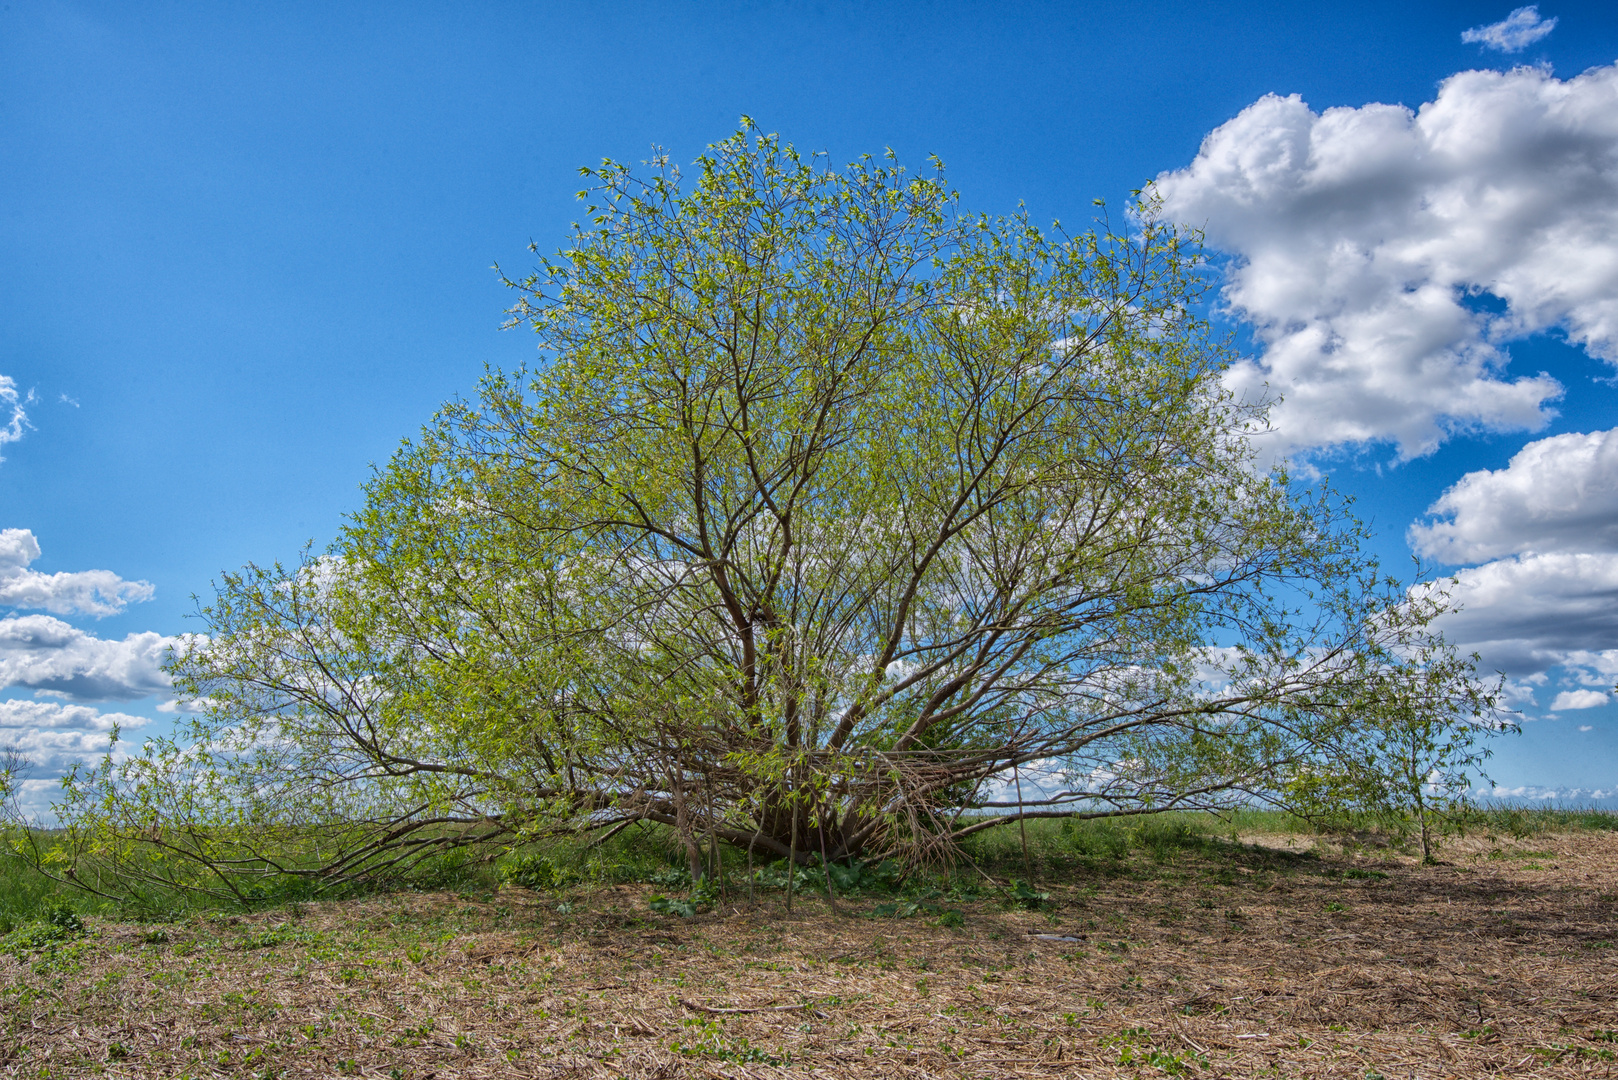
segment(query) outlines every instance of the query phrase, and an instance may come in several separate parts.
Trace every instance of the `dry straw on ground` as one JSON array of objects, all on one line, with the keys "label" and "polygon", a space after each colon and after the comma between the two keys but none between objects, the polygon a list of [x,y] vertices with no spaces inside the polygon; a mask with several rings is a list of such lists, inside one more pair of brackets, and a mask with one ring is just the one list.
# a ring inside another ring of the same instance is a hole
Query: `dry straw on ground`
[{"label": "dry straw on ground", "polygon": [[1519,842],[1478,837],[1455,842],[1435,868],[1390,855],[1288,857],[1278,837],[1234,859],[1186,857],[1053,885],[1047,911],[1009,909],[992,896],[964,905],[965,925],[951,929],[930,918],[863,918],[876,901],[847,901],[840,917],[808,899],[787,916],[776,896],[685,920],[650,914],[642,886],[578,891],[567,897],[506,889],[484,902],[448,895],[406,895],[162,926],[95,923],[82,943],[21,961],[0,957],[0,1076],[471,1077],[1333,1077],[1616,1076],[1618,1063],[1618,835],[1589,833]]}]

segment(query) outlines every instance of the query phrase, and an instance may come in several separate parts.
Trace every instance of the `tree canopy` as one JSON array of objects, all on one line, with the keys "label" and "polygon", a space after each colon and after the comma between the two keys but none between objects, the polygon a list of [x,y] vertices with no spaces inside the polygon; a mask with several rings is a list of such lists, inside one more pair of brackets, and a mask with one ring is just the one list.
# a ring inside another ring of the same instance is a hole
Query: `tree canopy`
[{"label": "tree canopy", "polygon": [[[1364,532],[1329,491],[1257,464],[1265,403],[1235,400],[1220,379],[1233,356],[1201,317],[1206,276],[1195,236],[1157,218],[1148,192],[1118,232],[1103,223],[1078,233],[964,211],[938,168],[915,174],[886,156],[835,168],[747,125],[683,172],[659,158],[644,173],[613,162],[585,171],[587,216],[564,249],[519,281],[511,322],[537,333],[540,358],[527,370],[488,373],[475,397],[450,403],[367,484],[364,504],[328,551],[224,576],[197,635],[171,661],[177,688],[204,709],[184,738],[154,741],[128,763],[82,772],[70,788],[69,815],[230,880],[231,860],[341,878],[407,866],[430,850],[652,821],[678,829],[697,869],[715,843],[796,858],[944,851],[960,836],[1027,815],[1108,815],[1253,802],[1314,806],[1396,790],[1389,730],[1418,716],[1450,737],[1433,768],[1466,771],[1494,697],[1429,628],[1442,594],[1406,592],[1363,554]],[[313,832],[329,837],[319,864],[297,865],[277,844]],[[1046,778],[1034,796],[1015,795],[1027,769]]]}]

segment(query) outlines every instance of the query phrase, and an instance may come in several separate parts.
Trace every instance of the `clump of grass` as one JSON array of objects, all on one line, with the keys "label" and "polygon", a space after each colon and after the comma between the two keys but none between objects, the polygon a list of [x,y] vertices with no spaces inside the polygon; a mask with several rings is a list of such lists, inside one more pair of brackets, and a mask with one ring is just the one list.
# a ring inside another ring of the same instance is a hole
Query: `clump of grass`
[{"label": "clump of grass", "polygon": [[1214,822],[1199,820],[1188,815],[1142,818],[1134,828],[1132,839],[1135,846],[1150,856],[1155,862],[1164,863],[1172,861],[1177,854],[1183,851],[1201,852],[1212,846],[1209,834]]},{"label": "clump of grass", "polygon": [[1129,848],[1129,835],[1112,822],[1067,820],[1061,823],[1059,830],[1062,838],[1081,859],[1100,860],[1121,860],[1126,856]]},{"label": "clump of grass", "polygon": [[[1226,833],[1245,834],[1294,835],[1312,835],[1321,832],[1320,824],[1287,811],[1255,808],[1240,808],[1229,812],[1221,817]],[[1355,828],[1369,827],[1369,819],[1354,818],[1351,825]]]},{"label": "clump of grass", "polygon": [[[591,839],[555,838],[531,842],[502,856],[494,865],[498,880],[534,889],[555,890],[582,884],[615,884],[646,882],[681,888],[690,884],[685,854],[673,831],[657,824],[632,827],[599,843]],[[722,867],[729,873],[746,864],[745,853],[721,850]]]},{"label": "clump of grass", "polygon": [[[5,836],[0,830],[0,936],[7,935],[20,926],[44,918],[52,911],[61,907],[84,913],[99,913],[106,906],[90,894],[63,884],[39,872],[7,842],[21,838]],[[40,829],[32,839],[48,846],[51,834]]]},{"label": "clump of grass", "polygon": [[57,904],[41,913],[42,917],[23,924],[8,932],[0,941],[0,951],[24,959],[36,952],[53,949],[56,945],[83,936],[87,930],[80,916],[66,904]]},{"label": "clump of grass", "polygon": [[1229,821],[1208,813],[1171,812],[1146,817],[1078,819],[1035,819],[1026,822],[1026,856],[1023,844],[1023,830],[1008,825],[971,836],[962,845],[967,858],[990,873],[1017,876],[1063,874],[1076,870],[1109,871],[1121,869],[1134,852],[1160,863],[1172,862],[1181,852],[1211,851],[1230,830]]}]

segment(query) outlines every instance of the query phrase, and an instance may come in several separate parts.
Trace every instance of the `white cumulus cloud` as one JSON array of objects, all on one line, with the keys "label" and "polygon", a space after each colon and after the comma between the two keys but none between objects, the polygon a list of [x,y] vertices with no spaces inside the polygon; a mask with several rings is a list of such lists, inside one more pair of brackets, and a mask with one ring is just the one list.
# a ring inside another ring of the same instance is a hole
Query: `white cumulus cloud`
[{"label": "white cumulus cloud", "polygon": [[1431,519],[1413,524],[1406,534],[1414,550],[1452,565],[1492,560],[1461,571],[1452,598],[1462,606],[1439,623],[1452,641],[1479,652],[1487,664],[1515,674],[1563,668],[1560,681],[1584,688],[1562,691],[1551,704],[1553,710],[1585,708],[1608,701],[1606,695],[1588,688],[1611,685],[1618,674],[1618,430],[1561,435],[1528,443],[1503,469],[1469,472],[1429,507]]},{"label": "white cumulus cloud", "polygon": [[122,640],[101,639],[50,616],[32,615],[0,619],[0,687],[22,687],[77,701],[131,700],[169,691],[170,680],[160,667],[169,649],[177,639],[149,631],[129,634]]},{"label": "white cumulus cloud", "polygon": [[1471,563],[1522,552],[1618,553],[1618,429],[1587,434],[1571,433],[1531,442],[1514,456],[1505,469],[1469,472],[1427,509],[1436,519],[1411,525],[1407,535],[1414,551],[1449,564]]},{"label": "white cumulus cloud", "polygon": [[109,737],[115,726],[123,732],[149,723],[148,718],[116,712],[101,712],[89,706],[24,700],[0,700],[0,750],[13,750],[23,757],[26,767],[21,776],[21,810],[33,819],[47,817],[51,800],[60,790],[59,779],[77,762],[94,763],[110,750],[119,761],[129,755],[128,743],[110,744]]},{"label": "white cumulus cloud", "polygon": [[60,614],[86,614],[100,617],[119,613],[130,603],[150,599],[156,590],[146,581],[126,581],[110,571],[96,570],[47,574],[28,569],[29,564],[41,555],[40,545],[29,529],[6,528],[0,531],[0,605],[18,608],[41,608]]},{"label": "white cumulus cloud", "polygon": [[1223,296],[1233,313],[1251,323],[1264,352],[1228,373],[1231,388],[1249,397],[1283,397],[1272,413],[1272,452],[1281,455],[1321,448],[1390,441],[1406,459],[1428,453],[1458,430],[1538,430],[1562,388],[1547,375],[1509,376],[1507,342],[1555,327],[1593,356],[1618,365],[1618,64],[1562,80],[1542,68],[1459,72],[1417,110],[1382,103],[1315,113],[1298,97],[1266,96],[1208,135],[1191,166],[1159,176],[1156,187],[1169,218],[1205,228],[1210,246],[1233,255]]},{"label": "white cumulus cloud", "polygon": [[1611,687],[1618,678],[1618,648],[1602,650],[1573,650],[1562,661],[1567,680],[1587,687]]},{"label": "white cumulus cloud", "polygon": [[1459,571],[1450,594],[1458,609],[1443,616],[1438,624],[1449,640],[1481,655],[1486,669],[1497,669],[1518,677],[1618,649],[1618,553],[1550,553],[1519,555]]},{"label": "white cumulus cloud", "polygon": [[1581,689],[1560,692],[1554,700],[1551,707],[1553,711],[1578,710],[1596,707],[1607,704],[1610,695],[1599,691]]},{"label": "white cumulus cloud", "polygon": [[1465,30],[1461,35],[1462,42],[1480,44],[1487,48],[1509,53],[1515,53],[1550,34],[1558,22],[1558,18],[1541,19],[1536,4],[1515,9],[1502,21]]}]

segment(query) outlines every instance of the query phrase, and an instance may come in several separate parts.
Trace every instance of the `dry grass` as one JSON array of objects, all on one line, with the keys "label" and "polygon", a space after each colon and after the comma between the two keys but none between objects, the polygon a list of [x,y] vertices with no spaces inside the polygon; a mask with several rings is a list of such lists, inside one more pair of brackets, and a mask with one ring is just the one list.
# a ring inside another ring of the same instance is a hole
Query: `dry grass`
[{"label": "dry grass", "polygon": [[847,901],[840,917],[807,899],[788,917],[776,897],[685,920],[649,914],[644,886],[579,891],[568,897],[505,889],[483,902],[447,895],[408,895],[164,926],[96,923],[82,942],[25,960],[0,956],[0,1075],[156,1077],[761,1077],[1264,1076],[1331,1077],[1618,1076],[1618,834],[1584,833],[1518,842],[1473,837],[1445,849],[1450,866],[1423,867],[1404,857],[1289,852],[1282,837],[1230,857],[1194,853],[1054,886],[1047,911],[1007,908],[991,897],[964,904],[965,925],[850,916],[876,901]]}]

